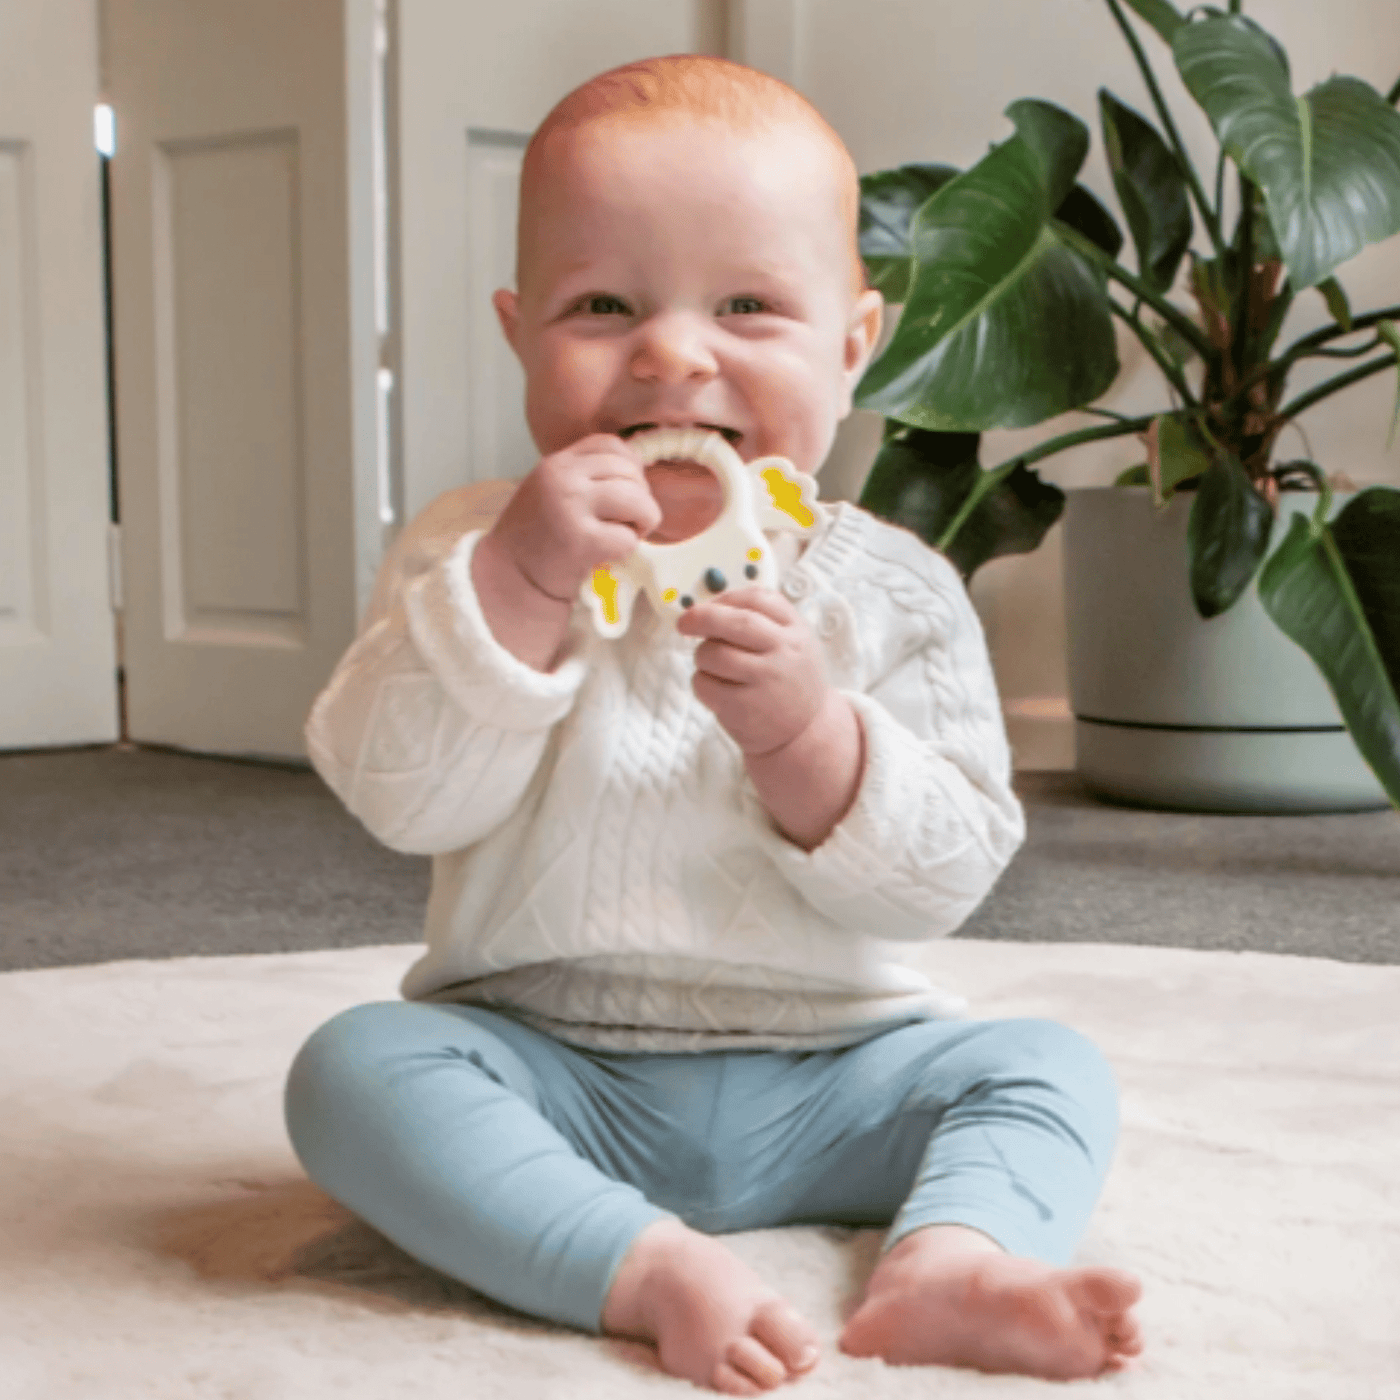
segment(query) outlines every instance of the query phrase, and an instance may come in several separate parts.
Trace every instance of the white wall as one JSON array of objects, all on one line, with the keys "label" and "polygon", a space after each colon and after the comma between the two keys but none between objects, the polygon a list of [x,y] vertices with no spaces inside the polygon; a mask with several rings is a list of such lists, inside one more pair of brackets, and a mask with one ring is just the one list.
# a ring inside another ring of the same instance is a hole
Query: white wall
[{"label": "white wall", "polygon": [[[1094,140],[1081,179],[1118,215],[1098,133],[1097,90],[1100,84],[1156,122],[1155,112],[1127,47],[1101,0],[750,0],[736,7],[733,53],[790,81],[814,101],[843,136],[862,173],[918,160],[968,166],[1011,131],[1001,111],[1019,97],[1042,97],[1072,110],[1089,124]],[[1036,554],[992,562],[975,576],[972,593],[988,633],[1020,767],[1072,764],[1058,527]],[[1361,77],[1385,93],[1400,72],[1400,5],[1394,0],[1245,0],[1245,11],[1279,38],[1291,56],[1295,92],[1338,72]],[[1396,388],[1394,375],[1379,375],[1304,414],[1300,421],[1317,461],[1358,481],[1400,484],[1400,441],[1387,453],[1385,439]],[[1139,25],[1147,53],[1208,188],[1214,176],[1214,147],[1207,122],[1178,80],[1169,53],[1155,34]],[[1400,299],[1399,238],[1367,250],[1338,274],[1358,312]],[[1118,469],[1142,458],[1135,438],[1088,446],[1039,464],[1045,478],[1063,486],[1108,484]],[[879,418],[857,413],[843,430],[823,478],[823,494],[855,496],[878,443]],[[1166,404],[1157,372],[1134,343],[1119,341],[1125,371],[1107,405],[1132,414]],[[984,436],[983,463],[999,463],[1021,447],[1090,420],[1073,415],[1020,433],[996,432]],[[1329,319],[1317,294],[1306,294],[1290,313],[1283,342]],[[1290,380],[1290,395],[1347,366],[1318,360]],[[1291,430],[1282,438],[1282,451],[1305,456],[1301,437]],[[748,23],[753,52],[743,52]]]}]

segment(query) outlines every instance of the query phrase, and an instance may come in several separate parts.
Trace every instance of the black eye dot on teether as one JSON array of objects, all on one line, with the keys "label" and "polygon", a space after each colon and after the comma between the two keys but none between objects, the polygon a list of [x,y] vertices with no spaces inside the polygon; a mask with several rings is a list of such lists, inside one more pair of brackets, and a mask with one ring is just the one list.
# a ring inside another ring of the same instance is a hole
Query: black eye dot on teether
[{"label": "black eye dot on teether", "polygon": [[711,567],[704,574],[703,581],[708,590],[714,593],[722,592],[726,587],[727,582],[724,574],[717,568]]},{"label": "black eye dot on teether", "polygon": [[757,577],[758,569],[756,565],[752,563],[748,563],[745,567],[745,576],[750,579]]},{"label": "black eye dot on teether", "polygon": [[680,604],[683,609],[687,609],[693,606],[694,600],[690,595],[682,595],[679,600]]}]

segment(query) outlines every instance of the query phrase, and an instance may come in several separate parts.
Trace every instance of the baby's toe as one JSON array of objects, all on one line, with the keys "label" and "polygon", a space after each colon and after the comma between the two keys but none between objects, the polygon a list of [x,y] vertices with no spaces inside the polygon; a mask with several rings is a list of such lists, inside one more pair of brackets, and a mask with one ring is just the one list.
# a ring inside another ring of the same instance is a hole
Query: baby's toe
[{"label": "baby's toe", "polygon": [[768,1348],[751,1336],[745,1336],[731,1343],[727,1348],[721,1366],[727,1366],[739,1375],[764,1389],[771,1389],[784,1383],[789,1377],[788,1369]]},{"label": "baby's toe", "polygon": [[723,1394],[751,1397],[763,1394],[763,1388],[740,1373],[727,1363],[721,1361],[716,1368],[712,1381],[712,1388]]},{"label": "baby's toe", "polygon": [[779,1298],[759,1306],[755,1312],[749,1329],[752,1336],[791,1372],[807,1371],[816,1363],[820,1348],[816,1331],[791,1305]]},{"label": "baby's toe", "polygon": [[1117,1352],[1126,1355],[1137,1355],[1143,1350],[1142,1332],[1136,1320],[1129,1316],[1118,1319],[1108,1334],[1108,1340]]},{"label": "baby's toe", "polygon": [[1136,1277],[1122,1270],[1106,1268],[1097,1268],[1083,1272],[1075,1281],[1076,1301],[1100,1314],[1125,1313],[1141,1298],[1142,1285]]}]

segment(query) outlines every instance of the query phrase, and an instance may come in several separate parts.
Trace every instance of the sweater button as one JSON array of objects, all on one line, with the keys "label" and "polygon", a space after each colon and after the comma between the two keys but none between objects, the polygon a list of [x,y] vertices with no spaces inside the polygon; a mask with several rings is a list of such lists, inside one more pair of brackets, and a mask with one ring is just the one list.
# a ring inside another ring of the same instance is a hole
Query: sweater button
[{"label": "sweater button", "polygon": [[796,600],[805,597],[809,591],[810,584],[801,574],[791,574],[782,582],[782,590],[789,599]]}]

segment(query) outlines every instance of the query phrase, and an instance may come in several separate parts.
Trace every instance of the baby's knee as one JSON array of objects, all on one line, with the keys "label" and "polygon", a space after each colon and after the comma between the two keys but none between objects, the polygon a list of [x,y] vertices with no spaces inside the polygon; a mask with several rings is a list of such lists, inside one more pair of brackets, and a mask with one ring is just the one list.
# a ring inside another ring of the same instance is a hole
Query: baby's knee
[{"label": "baby's knee", "polygon": [[1117,1140],[1120,1118],[1118,1085],[1113,1069],[1101,1049],[1083,1033],[1051,1020],[1028,1019],[1013,1022],[1021,1063],[1020,1074],[1040,1086],[1034,1096],[1051,1116],[1072,1126],[1077,1137],[1094,1158],[1106,1160]]},{"label": "baby's knee", "polygon": [[285,1091],[285,1105],[289,1127],[363,1089],[373,1078],[376,1067],[382,1060],[386,1043],[396,1038],[396,1020],[404,1008],[403,1003],[383,1002],[360,1005],[341,1012],[318,1028],[300,1048],[288,1072]]},{"label": "baby's knee", "polygon": [[1116,1108],[1118,1097],[1116,1077],[1108,1060],[1096,1043],[1074,1028],[1052,1020],[1037,1018],[1017,1018],[992,1023],[997,1027],[997,1059],[1002,1073],[1013,1078],[1042,1080],[1074,1092],[1076,1096]]}]

